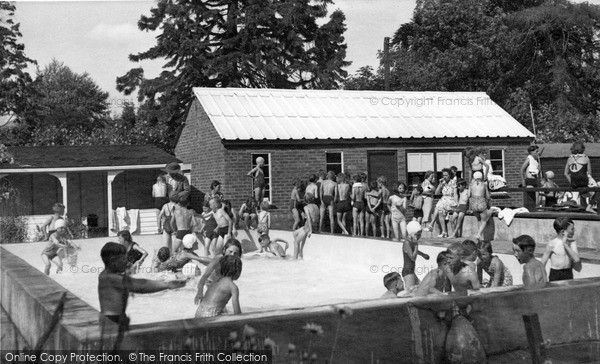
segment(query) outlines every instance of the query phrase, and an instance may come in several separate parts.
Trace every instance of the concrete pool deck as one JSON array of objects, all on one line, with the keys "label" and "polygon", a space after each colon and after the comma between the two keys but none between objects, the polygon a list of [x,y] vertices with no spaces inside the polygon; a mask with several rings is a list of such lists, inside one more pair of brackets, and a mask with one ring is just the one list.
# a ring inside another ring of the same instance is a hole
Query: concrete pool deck
[{"label": "concrete pool deck", "polygon": [[[539,313],[544,337],[557,344],[578,341],[600,340],[599,331],[600,279],[588,278],[566,282],[549,284],[546,288],[533,291],[524,291],[517,288],[508,289],[483,289],[482,294],[465,297],[450,296],[383,300],[365,300],[334,305],[351,308],[353,315],[344,318],[330,305],[291,309],[283,309],[203,320],[189,319],[134,325],[127,335],[128,346],[145,349],[190,347],[197,350],[209,348],[223,349],[230,345],[228,338],[233,331],[239,332],[247,324],[258,331],[259,342],[267,337],[276,342],[280,349],[273,362],[290,362],[287,348],[288,342],[300,349],[311,348],[322,361],[333,353],[336,362],[368,362],[373,358],[385,362],[398,362],[399,358],[412,362],[439,362],[443,351],[444,324],[437,318],[436,312],[449,310],[456,304],[463,307],[469,304],[473,307],[470,317],[489,356],[495,355],[528,347],[520,315],[529,312]],[[56,306],[60,292],[64,289],[59,284],[2,247],[0,253],[2,276],[2,306],[27,342],[35,343],[48,324],[50,315]],[[336,236],[315,234],[307,243],[305,254],[327,255],[334,251],[340,261],[369,268],[369,263],[375,260],[380,266],[397,262],[401,244],[382,240],[355,238],[340,239]],[[99,347],[100,337],[98,311],[72,294],[68,294],[63,321],[48,343],[48,348],[90,349]],[[308,322],[322,326],[324,334],[316,336],[302,329]],[[113,338],[117,325],[108,325],[108,334],[103,338],[105,344]],[[431,246],[432,250],[441,251],[448,242],[433,240]],[[576,308],[561,313],[555,307],[573,308],[577,304]]]}]

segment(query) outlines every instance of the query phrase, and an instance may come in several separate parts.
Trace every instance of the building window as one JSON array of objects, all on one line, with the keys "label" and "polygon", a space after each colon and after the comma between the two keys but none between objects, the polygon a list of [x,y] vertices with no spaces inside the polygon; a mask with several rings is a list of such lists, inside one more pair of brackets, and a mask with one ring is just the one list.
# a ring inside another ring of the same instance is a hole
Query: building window
[{"label": "building window", "polygon": [[496,175],[504,177],[504,150],[500,149],[490,149],[489,152],[489,162],[491,163],[492,171],[493,169],[493,174]]},{"label": "building window", "polygon": [[[251,154],[251,169],[256,167],[256,158],[261,157],[264,159],[265,163],[263,167],[263,171],[265,180],[265,186],[263,195],[265,199],[272,201],[270,181],[271,170],[270,157],[270,153],[259,153],[255,154]],[[250,194],[252,197],[254,189],[254,180],[253,182],[252,190]]]},{"label": "building window", "polygon": [[326,169],[325,167],[326,172],[331,171],[333,171],[336,175],[342,172],[343,172],[343,153],[341,152],[326,152]]},{"label": "building window", "polygon": [[455,165],[458,169],[457,175],[460,179],[463,173],[462,152],[426,152],[424,153],[407,153],[407,184],[409,187],[419,185],[424,179],[425,173],[429,170],[435,171],[438,179],[441,178],[441,170],[444,168],[449,168]]}]

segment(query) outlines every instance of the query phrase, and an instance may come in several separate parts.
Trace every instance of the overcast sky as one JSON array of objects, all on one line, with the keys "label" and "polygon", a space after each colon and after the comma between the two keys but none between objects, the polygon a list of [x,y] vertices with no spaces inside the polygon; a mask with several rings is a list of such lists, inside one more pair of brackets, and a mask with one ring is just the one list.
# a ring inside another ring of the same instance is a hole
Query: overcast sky
[{"label": "overcast sky", "polygon": [[[155,44],[155,34],[142,32],[137,29],[137,22],[142,14],[148,15],[155,1],[109,1],[87,2],[74,1],[58,2],[16,2],[16,21],[21,24],[22,41],[27,56],[37,61],[42,68],[55,58],[79,73],[87,72],[103,90],[110,93],[109,101],[113,112],[120,113],[120,107],[125,99],[132,100],[135,96],[123,96],[115,90],[116,77],[123,75],[130,69],[139,65],[128,60],[129,54],[147,50]],[[378,64],[377,53],[382,47],[384,37],[391,36],[401,24],[410,21],[416,0],[336,0],[329,10],[341,9],[345,13],[347,29],[345,36],[348,47],[346,59],[353,63],[347,70],[351,75],[361,66],[372,65],[375,69]],[[158,75],[163,62],[158,61],[146,62],[138,64],[145,69],[147,77]],[[594,0],[590,3],[600,4],[600,0]]]}]

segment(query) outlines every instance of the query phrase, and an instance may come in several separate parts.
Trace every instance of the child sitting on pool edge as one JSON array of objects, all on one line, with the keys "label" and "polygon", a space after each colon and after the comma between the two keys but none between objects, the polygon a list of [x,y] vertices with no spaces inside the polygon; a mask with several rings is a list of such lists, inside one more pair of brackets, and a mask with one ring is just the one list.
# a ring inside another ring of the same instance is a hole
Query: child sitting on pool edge
[{"label": "child sitting on pool edge", "polygon": [[238,257],[233,255],[223,256],[220,260],[220,271],[222,278],[210,285],[200,302],[195,315],[196,318],[205,318],[218,316],[222,314],[228,301],[232,300],[234,314],[241,314],[241,310],[239,302],[239,290],[234,281],[240,277],[242,270],[242,260]]},{"label": "child sitting on pool edge", "polygon": [[107,242],[101,250],[101,256],[102,260],[105,265],[105,269],[100,273],[98,281],[98,287],[100,310],[103,315],[110,320],[118,324],[126,330],[128,327],[129,319],[125,313],[129,293],[152,293],[167,289],[176,289],[184,286],[186,282],[177,280],[168,282],[134,278],[126,274],[127,262],[126,248],[121,244],[113,242]]},{"label": "child sitting on pool edge", "polygon": [[[284,258],[286,257],[286,253],[289,246],[288,242],[282,239],[277,239],[271,240],[267,234],[262,234],[258,239],[259,245],[260,243],[261,248],[260,252],[269,252],[279,257]],[[285,249],[281,247],[281,245],[277,243],[281,242],[285,244]]]}]

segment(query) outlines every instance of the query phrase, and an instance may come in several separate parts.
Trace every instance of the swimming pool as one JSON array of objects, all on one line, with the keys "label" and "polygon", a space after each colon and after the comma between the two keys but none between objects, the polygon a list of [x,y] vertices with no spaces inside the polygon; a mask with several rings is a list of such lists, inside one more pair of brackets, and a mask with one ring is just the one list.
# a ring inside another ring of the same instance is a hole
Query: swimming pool
[{"label": "swimming pool", "polygon": [[[402,244],[385,240],[314,234],[305,245],[305,260],[282,259],[256,252],[256,232],[240,231],[238,237],[244,248],[242,275],[236,283],[240,290],[240,301],[242,313],[311,307],[320,305],[335,304],[379,298],[385,291],[381,280],[386,273],[402,270]],[[130,299],[127,312],[133,324],[137,324],[193,318],[196,308],[194,301],[198,277],[189,280],[184,288],[150,294],[135,294]],[[99,310],[97,279],[103,267],[100,257],[100,249],[110,238],[78,240],[82,248],[75,267],[65,266],[62,274],[56,274],[53,265],[50,277],[94,308]],[[39,270],[44,271],[40,254],[46,242],[9,245],[3,246]],[[445,248],[421,244],[419,249],[430,255],[429,261],[418,256],[416,274],[422,279],[430,270],[436,268],[436,255]],[[134,236],[134,240],[150,253],[143,265],[143,270],[149,270],[155,250],[161,247],[161,236]],[[521,284],[522,269],[513,256],[498,254],[513,275],[515,285]],[[583,272],[577,273],[576,277],[600,276],[600,266],[585,264]],[[142,278],[161,279],[177,279],[173,273],[143,273],[135,275]],[[291,232],[281,231],[271,231],[271,237],[284,239],[293,244]],[[292,255],[293,249],[291,245],[288,254]]]}]

